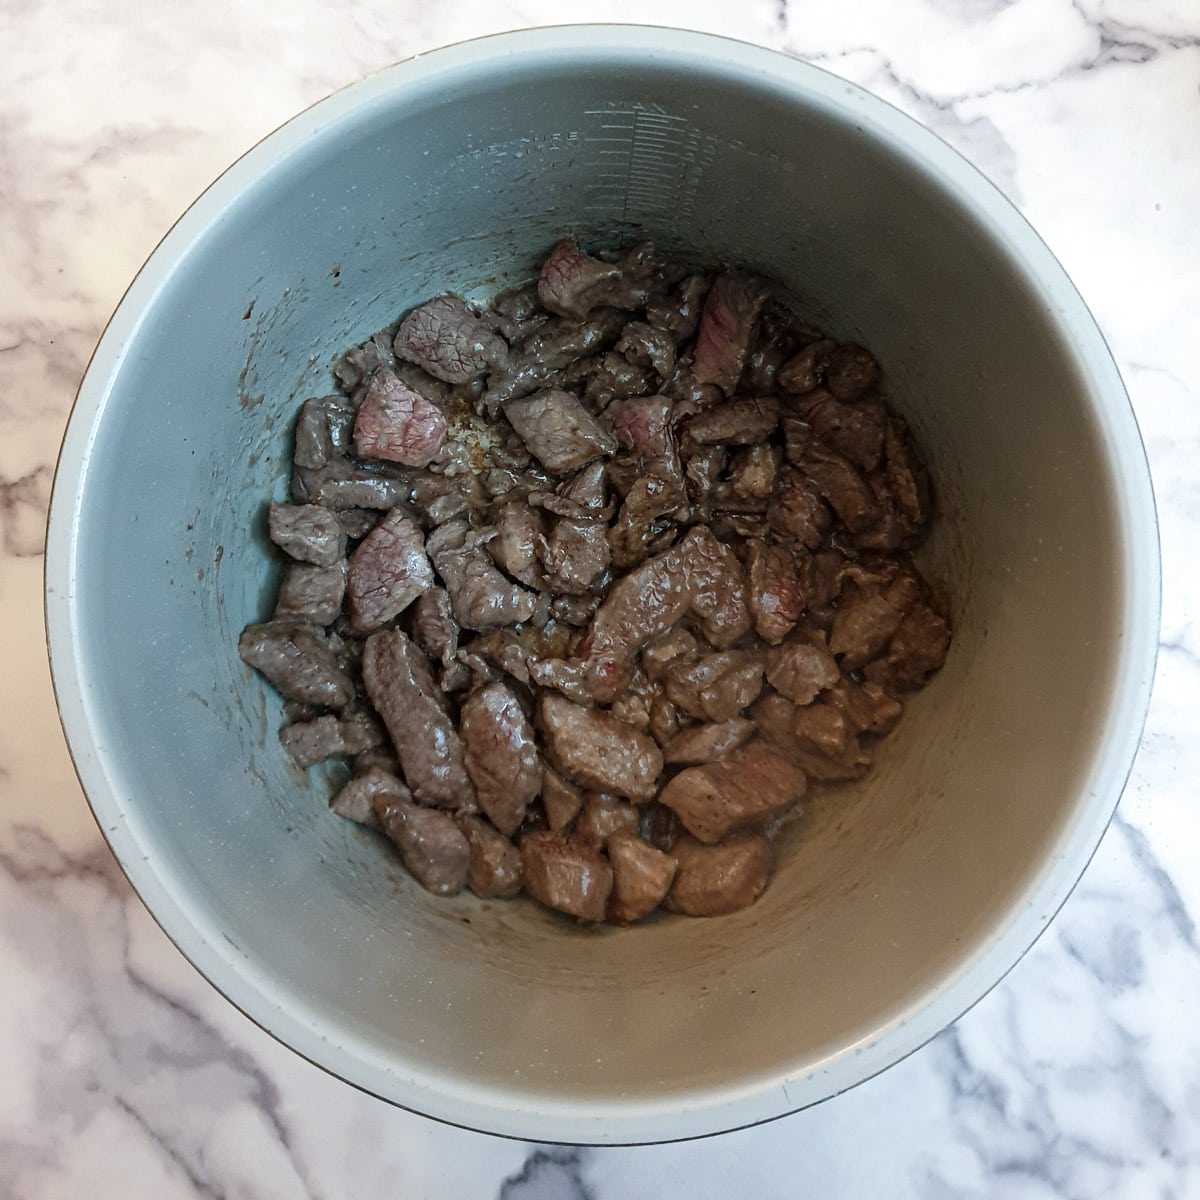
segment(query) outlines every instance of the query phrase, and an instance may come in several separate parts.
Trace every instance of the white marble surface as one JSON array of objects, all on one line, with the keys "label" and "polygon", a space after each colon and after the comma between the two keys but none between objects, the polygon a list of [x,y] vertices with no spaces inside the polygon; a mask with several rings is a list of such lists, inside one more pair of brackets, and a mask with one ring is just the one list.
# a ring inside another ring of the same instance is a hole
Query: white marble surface
[{"label": "white marble surface", "polygon": [[[16,1200],[355,1197],[617,1200],[685,1194],[693,1200],[727,1197],[1200,1197],[1200,902],[1197,707],[1200,700],[1200,399],[1195,350],[1200,301],[1200,9],[1195,0],[689,0],[504,1],[486,6],[417,0],[138,2],[16,0],[0,6],[0,655],[0,1197]],[[168,943],[131,892],[100,838],[73,777],[57,724],[44,657],[40,593],[43,514],[60,433],[88,353],[127,282],[175,216],[235,155],[302,106],[386,63],[458,38],[525,25],[587,18],[677,24],[729,34],[792,52],[865,86],[925,122],[992,176],[1040,230],[1090,302],[1125,375],[1150,453],[1161,513],[1165,585],[1160,672],[1142,750],[1118,814],[1084,880],[1046,936],[999,988],[925,1050],[837,1101],[755,1130],[675,1147],[601,1151],[536,1148],[445,1128],[360,1095],[285,1051],[218,997]]]}]

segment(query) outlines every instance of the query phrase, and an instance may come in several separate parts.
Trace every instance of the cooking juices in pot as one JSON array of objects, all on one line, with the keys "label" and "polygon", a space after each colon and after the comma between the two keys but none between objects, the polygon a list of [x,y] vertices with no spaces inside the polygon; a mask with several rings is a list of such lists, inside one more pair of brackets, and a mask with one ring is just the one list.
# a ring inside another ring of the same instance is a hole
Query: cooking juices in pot
[{"label": "cooking juices in pot", "polygon": [[301,766],[346,755],[354,775],[332,799],[333,812],[388,836],[412,874],[431,893],[510,897],[520,892],[583,921],[635,922],[660,909],[712,917],[752,906],[770,881],[775,836],[810,788],[858,779],[870,769],[873,748],[901,719],[903,699],[942,665],[951,638],[909,556],[929,519],[929,483],[902,421],[883,404],[876,362],[861,346],[838,343],[798,320],[770,282],[733,267],[693,274],[644,243],[617,254],[588,255],[568,238],[554,246],[535,285],[502,295],[483,312],[448,294],[428,301],[335,364],[339,394],[306,400],[296,420],[292,503],[270,505],[269,536],[287,559],[274,615],[242,633],[239,651],[288,701],[282,743]]}]

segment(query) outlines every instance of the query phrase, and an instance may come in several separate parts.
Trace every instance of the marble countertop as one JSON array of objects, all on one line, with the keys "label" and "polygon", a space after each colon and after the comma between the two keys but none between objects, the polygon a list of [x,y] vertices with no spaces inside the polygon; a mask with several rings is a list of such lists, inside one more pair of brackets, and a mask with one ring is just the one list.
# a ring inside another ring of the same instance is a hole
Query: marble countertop
[{"label": "marble countertop", "polygon": [[[1194,342],[1200,303],[1200,7],[1189,0],[749,0],[597,0],[592,4],[515,0],[485,6],[405,0],[96,4],[18,2],[0,7],[0,265],[0,793],[0,1196],[17,1200],[358,1197],[614,1200],[668,1196],[994,1198],[1200,1197],[1200,824],[1197,710],[1200,693],[1200,401]],[[302,107],[379,66],[456,39],[518,26],[576,20],[622,20],[691,26],[781,48],[860,84],[924,122],[991,176],[1038,228],[1090,303],[1124,374],[1147,443],[1160,509],[1165,588],[1159,673],[1142,749],[1117,815],[1081,884],[1041,942],[991,995],[919,1053],[839,1099],[764,1127],[680,1146],[602,1150],[536,1147],[446,1128],[359,1094],[279,1046],[217,995],[171,946],[126,884],[94,825],[64,751],[45,664],[41,603],[42,535],[55,455],[74,392],[93,345],[128,281],[177,214],[242,150]]]}]

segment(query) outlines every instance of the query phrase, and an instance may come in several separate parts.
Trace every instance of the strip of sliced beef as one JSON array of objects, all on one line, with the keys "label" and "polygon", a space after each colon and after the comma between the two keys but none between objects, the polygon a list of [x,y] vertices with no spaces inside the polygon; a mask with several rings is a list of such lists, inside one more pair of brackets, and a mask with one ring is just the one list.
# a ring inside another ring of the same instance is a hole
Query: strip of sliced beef
[{"label": "strip of sliced beef", "polygon": [[601,850],[605,849],[610,839],[621,834],[637,836],[640,829],[640,813],[629,801],[604,793],[590,792],[586,795],[573,829],[574,837]]},{"label": "strip of sliced beef", "polygon": [[381,460],[362,462],[339,455],[317,470],[297,466],[293,474],[292,493],[297,501],[320,506],[337,514],[352,509],[387,510],[408,499],[413,487],[411,472],[406,468]]},{"label": "strip of sliced beef", "polygon": [[663,765],[661,752],[653,739],[601,710],[576,704],[553,691],[542,693],[539,703],[539,724],[544,740],[546,757],[555,770],[582,787],[642,801],[653,798]]},{"label": "strip of sliced beef", "polygon": [[691,371],[692,378],[698,383],[715,385],[727,397],[732,395],[741,376],[757,319],[768,296],[767,290],[760,280],[740,272],[727,270],[717,276],[707,294],[699,326]]},{"label": "strip of sliced beef", "polygon": [[563,833],[543,830],[526,834],[521,840],[522,874],[525,890],[544,905],[584,920],[598,922],[604,919],[608,901],[613,885],[613,871],[607,859],[596,849]]},{"label": "strip of sliced beef", "polygon": [[674,810],[689,833],[705,843],[716,843],[732,831],[751,825],[761,826],[788,810],[805,793],[806,775],[766,740],[760,738],[737,748],[720,761],[686,768],[668,782],[659,795],[659,802]]},{"label": "strip of sliced beef", "polygon": [[594,618],[581,650],[591,696],[601,703],[611,703],[626,684],[636,655],[647,642],[671,628],[687,615],[694,615],[706,640],[716,648],[728,647],[750,629],[751,621],[741,569],[731,551],[716,540],[705,527],[695,527],[677,545],[643,563],[614,584]]},{"label": "strip of sliced beef", "polygon": [[367,639],[363,654],[363,680],[368,695],[391,735],[409,787],[419,802],[454,808],[469,808],[475,804],[475,792],[465,768],[463,746],[423,654],[401,630],[388,630],[374,633]]},{"label": "strip of sliced beef", "polygon": [[447,421],[441,409],[403,382],[391,371],[382,368],[372,376],[357,412],[354,425],[354,450],[362,459],[381,459],[415,468],[424,467],[437,458],[446,441]]},{"label": "strip of sliced beef", "polygon": [[489,370],[504,365],[508,358],[508,346],[487,321],[473,313],[463,300],[453,295],[442,295],[412,310],[401,323],[395,338],[394,349],[397,356],[415,363],[436,378],[452,384],[460,384],[479,377]]},{"label": "strip of sliced beef", "polygon": [[403,611],[419,596],[434,585],[433,571],[426,553],[423,532],[402,509],[397,508],[387,515],[361,542],[349,560],[348,592],[351,623],[359,632],[369,632],[383,625]]},{"label": "strip of sliced beef", "polygon": [[469,842],[449,814],[404,801],[386,793],[374,796],[373,805],[387,835],[398,847],[406,867],[422,887],[436,895],[444,896],[457,894],[468,880],[471,854]]},{"label": "strip of sliced beef", "polygon": [[733,445],[749,445],[764,441],[777,427],[779,420],[779,401],[772,396],[729,400],[687,419],[681,427],[685,444],[700,445],[712,444]]},{"label": "strip of sliced beef", "polygon": [[352,679],[341,664],[324,630],[316,626],[290,621],[273,621],[262,624],[247,626],[239,638],[239,655],[247,664],[260,672],[285,699],[336,709],[343,709],[353,700],[355,691]]},{"label": "strip of sliced beef", "polygon": [[447,590],[455,620],[464,628],[481,630],[528,621],[533,615],[536,601],[533,594],[507,579],[497,568],[485,549],[480,535],[473,532],[466,521],[456,520],[440,526],[428,535],[426,549]]},{"label": "strip of sliced beef", "polygon": [[682,730],[664,746],[664,762],[668,765],[697,765],[721,760],[733,750],[744,744],[756,732],[753,722],[739,717],[735,717],[722,722],[698,724]]},{"label": "strip of sliced beef", "polygon": [[894,691],[913,691],[923,686],[931,674],[942,667],[950,644],[950,630],[945,620],[923,602],[917,602],[905,614],[889,642],[886,655],[865,667],[864,674],[867,679]]},{"label": "strip of sliced beef", "polygon": [[347,573],[346,563],[343,561],[330,566],[318,566],[306,563],[290,563],[285,569],[278,595],[274,616],[274,620],[297,621],[321,626],[332,624],[340,613],[346,587]]},{"label": "strip of sliced beef", "polygon": [[766,678],[775,690],[797,705],[806,705],[812,702],[821,691],[835,685],[841,678],[837,663],[819,634],[809,637],[802,634],[789,638],[766,653]]},{"label": "strip of sliced beef", "polygon": [[449,598],[444,588],[433,586],[418,596],[413,608],[411,630],[413,638],[421,649],[429,658],[446,666],[454,659],[458,645],[458,627],[452,616]]},{"label": "strip of sliced beef", "polygon": [[765,890],[772,868],[771,847],[766,838],[755,833],[733,837],[719,845],[706,845],[685,835],[677,840],[670,851],[678,867],[665,904],[669,910],[689,916],[706,917],[725,915],[751,907]]},{"label": "strip of sliced beef", "polygon": [[607,913],[608,920],[622,924],[631,923],[647,916],[662,902],[670,888],[676,872],[676,863],[673,857],[654,848],[635,835],[619,834],[610,837],[607,844],[607,854],[613,870],[613,885]]},{"label": "strip of sliced beef", "polygon": [[665,685],[668,698],[690,716],[703,721],[722,722],[731,720],[756,699],[761,691],[764,665],[762,652],[757,650],[729,650],[705,656],[693,662],[673,664],[666,672]]},{"label": "strip of sliced beef", "polygon": [[270,539],[294,559],[327,567],[334,566],[345,557],[346,536],[336,516],[325,508],[311,504],[296,505],[271,503],[268,510],[268,530]]},{"label": "strip of sliced beef", "polygon": [[595,458],[616,453],[617,443],[575,396],[559,389],[548,389],[523,399],[510,401],[503,410],[505,416],[533,454],[548,471],[560,473],[574,470]]},{"label": "strip of sliced beef", "polygon": [[480,898],[511,898],[521,891],[521,853],[514,844],[485,821],[472,815],[460,813],[455,815],[455,822],[469,844],[469,869],[467,883],[473,893]]},{"label": "strip of sliced beef", "polygon": [[313,469],[319,469],[350,451],[355,411],[353,404],[342,395],[307,399],[302,406],[296,424],[293,462],[298,466]]},{"label": "strip of sliced beef", "polygon": [[331,801],[331,810],[341,817],[372,827],[380,827],[380,822],[374,808],[375,796],[383,796],[402,802],[412,802],[411,793],[400,778],[393,773],[379,767],[371,767],[357,774],[345,784]]},{"label": "strip of sliced beef", "polygon": [[793,552],[781,543],[756,538],[747,541],[747,598],[758,635],[769,644],[779,644],[795,625],[805,606],[806,589]]},{"label": "strip of sliced beef", "polygon": [[465,753],[465,766],[475,787],[477,801],[484,813],[503,834],[510,835],[521,825],[528,804],[539,795],[542,787],[542,767],[532,728],[514,693],[504,683],[494,682],[472,692],[462,704],[460,730]]}]

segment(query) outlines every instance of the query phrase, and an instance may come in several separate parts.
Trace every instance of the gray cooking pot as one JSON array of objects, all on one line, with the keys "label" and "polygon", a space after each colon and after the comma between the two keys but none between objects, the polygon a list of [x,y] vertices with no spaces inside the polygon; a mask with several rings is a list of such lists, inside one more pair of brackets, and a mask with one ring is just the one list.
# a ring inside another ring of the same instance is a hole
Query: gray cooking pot
[{"label": "gray cooking pot", "polygon": [[[385,1099],[464,1126],[535,1139],[602,1143],[684,1138],[774,1117],[842,1091],[915,1049],[985,993],[1036,939],[1080,875],[1108,822],[1133,758],[1148,701],[1157,631],[1159,571],[1152,493],[1137,429],[1118,374],[1092,318],[1051,254],[1001,195],[927,131],[844,81],[762,49],[696,34],[642,27],[531,30],[456,46],[397,66],[327,99],[274,133],[219,178],[169,233],[122,300],[85,376],[63,446],[48,533],[46,605],[55,686],[70,747],[97,820],[139,894],[184,954],[237,1006],[300,1054]],[[815,802],[783,851],[776,881],[753,910],[718,920],[666,919],[625,931],[574,928],[528,904],[437,900],[419,891],[384,844],[326,812],[329,778],[297,773],[276,741],[281,702],[235,655],[239,628],[268,612],[276,574],[263,543],[263,500],[284,495],[291,421],[301,398],[330,390],[331,359],[420,300],[449,287],[478,298],[521,278],[565,229],[587,242],[651,236],[673,253],[741,261],[787,282],[816,321],[872,347],[930,463],[942,506],[922,561],[951,610],[957,636],[945,669],[917,699],[868,780]]]}]

